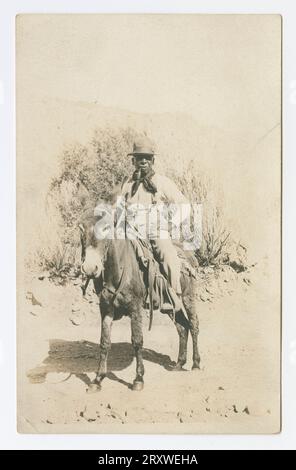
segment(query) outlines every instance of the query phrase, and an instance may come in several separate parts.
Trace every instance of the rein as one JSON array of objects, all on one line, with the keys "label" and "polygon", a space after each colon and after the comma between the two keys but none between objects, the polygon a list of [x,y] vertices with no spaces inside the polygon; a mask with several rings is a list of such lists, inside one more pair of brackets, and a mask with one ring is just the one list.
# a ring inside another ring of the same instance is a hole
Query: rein
[{"label": "rein", "polygon": [[92,278],[88,276],[85,283],[81,285],[81,288],[83,297],[85,297],[87,288],[89,283],[91,279]]},{"label": "rein", "polygon": [[[123,286],[126,279],[126,269],[123,265],[122,272],[120,278],[119,283],[116,289],[113,289],[105,284],[104,275],[104,268],[101,275],[102,277],[103,284],[103,288],[105,289],[113,295],[113,299],[112,300],[114,303]],[[87,278],[84,284],[82,284],[81,288],[83,297],[85,297],[86,293],[90,280],[95,278],[92,276],[87,276]],[[103,266],[105,265],[107,254],[110,244],[110,240],[107,240],[109,241],[105,244],[104,253],[102,258],[102,262]]]},{"label": "rein", "polygon": [[[94,279],[94,276],[87,276],[86,279],[85,283],[82,283],[81,288],[83,297],[85,297],[88,286],[91,279]],[[110,241],[105,244],[104,251],[102,259],[102,263],[104,267],[107,255],[108,248],[109,250]],[[102,272],[102,277],[104,283],[104,269]]]}]

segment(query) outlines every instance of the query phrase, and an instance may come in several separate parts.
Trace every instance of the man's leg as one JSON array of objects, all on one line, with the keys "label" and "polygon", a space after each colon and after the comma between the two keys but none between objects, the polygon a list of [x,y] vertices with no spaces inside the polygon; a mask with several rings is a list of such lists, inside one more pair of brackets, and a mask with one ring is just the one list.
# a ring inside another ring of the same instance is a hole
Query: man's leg
[{"label": "man's leg", "polygon": [[157,239],[153,240],[152,244],[154,253],[157,260],[160,264],[164,275],[168,280],[173,292],[170,292],[171,295],[175,304],[175,309],[180,311],[183,307],[181,296],[182,293],[180,279],[181,269],[181,265],[180,260],[178,256],[177,251],[170,238],[166,239]]},{"label": "man's leg", "polygon": [[155,239],[152,243],[154,252],[157,259],[161,264],[165,275],[169,281],[171,286],[177,294],[181,294],[180,274],[181,266],[180,260],[178,256],[177,251],[170,238],[166,239]]}]

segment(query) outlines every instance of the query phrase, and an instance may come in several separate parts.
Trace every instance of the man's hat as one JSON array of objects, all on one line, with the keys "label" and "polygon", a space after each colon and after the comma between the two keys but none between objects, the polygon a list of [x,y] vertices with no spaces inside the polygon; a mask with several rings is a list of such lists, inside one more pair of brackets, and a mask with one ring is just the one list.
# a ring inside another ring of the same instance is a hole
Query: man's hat
[{"label": "man's hat", "polygon": [[140,155],[148,155],[153,156],[155,153],[153,149],[153,147],[151,143],[147,138],[142,138],[144,139],[138,139],[138,140],[134,142],[133,148],[133,152],[129,153],[128,156],[133,155],[131,156]]}]

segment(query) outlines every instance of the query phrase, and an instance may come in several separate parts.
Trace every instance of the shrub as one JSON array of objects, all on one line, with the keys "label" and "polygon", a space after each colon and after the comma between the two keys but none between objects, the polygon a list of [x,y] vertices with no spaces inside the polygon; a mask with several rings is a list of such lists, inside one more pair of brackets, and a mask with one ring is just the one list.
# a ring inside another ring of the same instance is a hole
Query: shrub
[{"label": "shrub", "polygon": [[115,186],[121,182],[125,176],[129,175],[132,170],[131,165],[131,160],[126,157],[137,134],[129,128],[125,129],[114,130],[108,129],[100,129],[95,132],[91,141],[88,146],[76,145],[65,150],[61,157],[61,175],[53,180],[50,188],[48,197],[49,203],[54,205],[61,217],[67,233],[77,222],[82,212],[88,207],[95,207],[96,202],[99,200],[109,201]]},{"label": "shrub", "polygon": [[[225,220],[222,203],[217,202],[218,196],[214,181],[213,181],[199,169],[196,163],[192,159],[189,163],[187,168],[180,175],[172,168],[169,173],[176,183],[182,190],[187,199],[193,204],[202,204],[202,236],[201,245],[195,254],[200,265],[204,266],[220,264],[229,260],[229,252],[231,243],[230,234],[225,225]],[[219,200],[222,199],[220,194]]]}]

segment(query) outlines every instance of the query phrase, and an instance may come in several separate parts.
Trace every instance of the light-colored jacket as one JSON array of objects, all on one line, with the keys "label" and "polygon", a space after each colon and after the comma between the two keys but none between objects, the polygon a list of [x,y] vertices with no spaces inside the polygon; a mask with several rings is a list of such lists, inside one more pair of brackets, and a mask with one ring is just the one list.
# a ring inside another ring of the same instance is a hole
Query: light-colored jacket
[{"label": "light-colored jacket", "polygon": [[180,224],[188,215],[184,209],[184,205],[191,207],[188,201],[173,181],[167,177],[156,173],[152,178],[152,180],[158,190],[155,195],[147,191],[141,183],[133,198],[131,195],[132,188],[134,180],[130,179],[125,182],[122,187],[121,194],[125,200],[127,211],[127,228],[134,232],[136,231],[142,238],[163,238],[165,239],[169,237],[168,228],[168,218],[172,224]]}]

